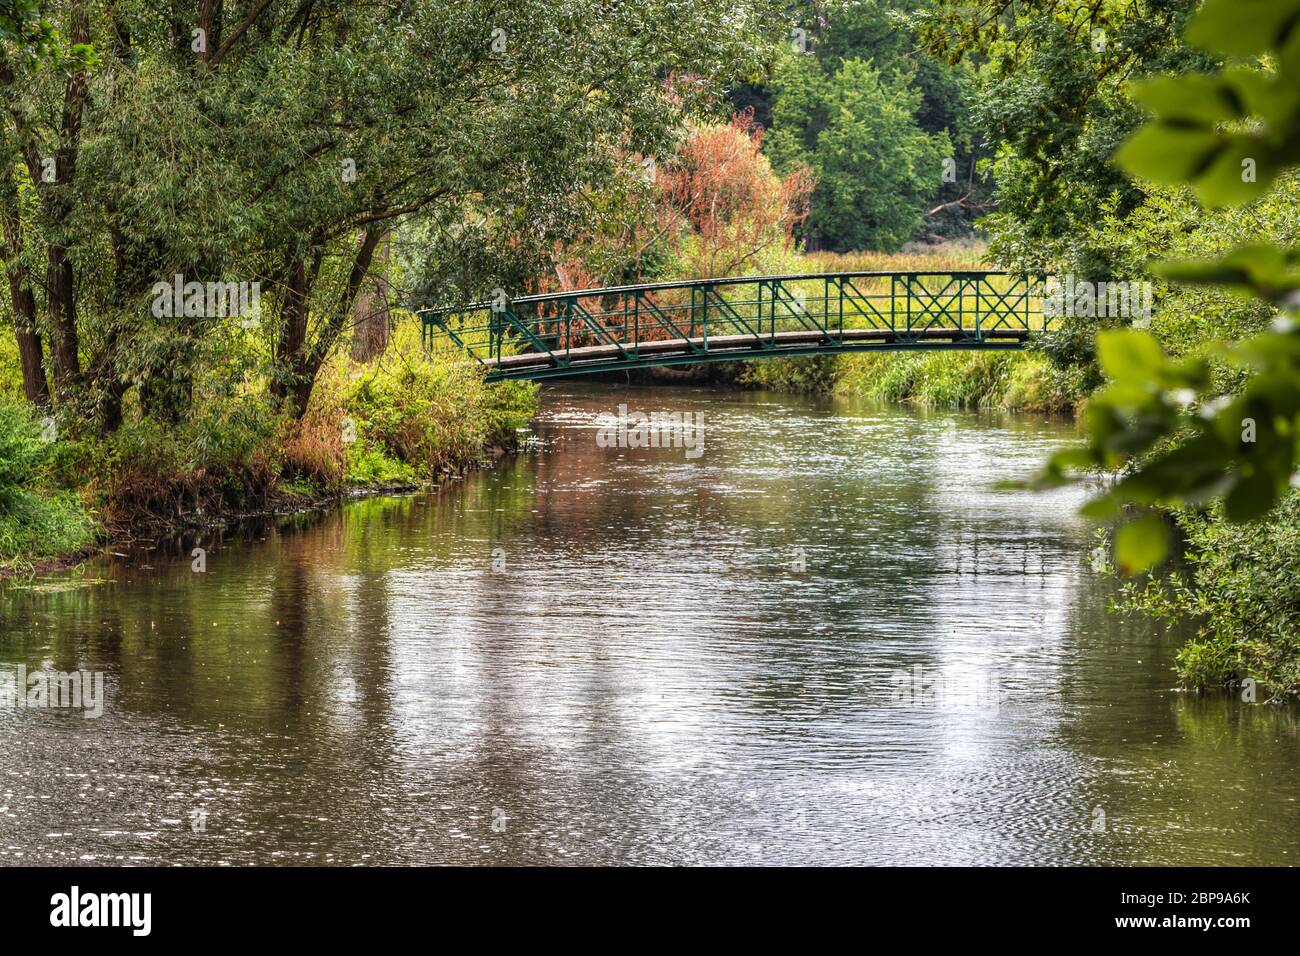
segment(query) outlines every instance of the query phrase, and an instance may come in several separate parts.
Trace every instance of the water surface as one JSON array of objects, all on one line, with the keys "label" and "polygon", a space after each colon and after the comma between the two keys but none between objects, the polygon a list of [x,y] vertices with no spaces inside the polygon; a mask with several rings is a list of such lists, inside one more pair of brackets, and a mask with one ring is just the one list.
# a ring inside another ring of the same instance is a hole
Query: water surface
[{"label": "water surface", "polygon": [[[220,540],[170,542],[0,592],[0,674],[15,668],[104,671],[109,697],[102,719],[69,711],[0,709],[0,863],[565,863],[1292,864],[1300,853],[1296,711],[1175,693],[1171,663],[1179,638],[1105,613],[1114,582],[1092,570],[1093,529],[1075,515],[1081,491],[1033,495],[993,489],[996,479],[1026,473],[1075,432],[1058,421],[909,411],[836,400],[690,390],[567,386],[545,390],[538,447],[436,493],[358,501],[318,516],[247,526]],[[691,459],[684,449],[599,447],[596,428],[622,401],[633,410],[704,413],[704,453]],[[192,547],[206,549],[206,573],[192,571]]]}]

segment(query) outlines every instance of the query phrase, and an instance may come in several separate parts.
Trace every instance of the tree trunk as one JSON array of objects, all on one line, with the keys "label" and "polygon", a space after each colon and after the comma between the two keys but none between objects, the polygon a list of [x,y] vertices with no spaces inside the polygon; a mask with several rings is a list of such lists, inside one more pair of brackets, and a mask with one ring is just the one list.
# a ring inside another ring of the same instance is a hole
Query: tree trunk
[{"label": "tree trunk", "polygon": [[36,324],[36,304],[25,267],[19,262],[23,249],[20,213],[17,189],[10,169],[0,180],[0,226],[4,231],[2,252],[6,265],[14,324],[23,378],[25,396],[30,403],[46,409],[51,402],[44,364],[43,348]]},{"label": "tree trunk", "polygon": [[[88,80],[86,70],[78,67],[69,74],[65,88],[60,138],[55,153],[55,182],[41,193],[48,212],[56,239],[48,245],[48,300],[50,315],[50,344],[55,380],[56,394],[76,388],[81,383],[74,271],[66,251],[64,232],[72,204],[70,193],[74,181],[83,111],[88,95]],[[89,43],[89,22],[86,2],[79,2],[72,8],[70,38],[73,43]],[[34,183],[41,183],[40,172],[28,159],[28,166]]]},{"label": "tree trunk", "polygon": [[274,360],[274,372],[270,387],[271,394],[278,400],[282,402],[294,394],[294,376],[302,365],[306,349],[306,338],[308,319],[308,287],[306,264],[300,256],[294,256],[288,264],[280,304],[280,325]]},{"label": "tree trunk", "polygon": [[78,385],[81,377],[76,319],[75,286],[72,263],[68,259],[64,247],[52,244],[48,250],[48,293],[51,330],[51,347],[56,389],[62,392]]},{"label": "tree trunk", "polygon": [[123,422],[122,402],[127,388],[127,384],[119,378],[113,378],[100,390],[98,414],[101,426],[105,434],[110,434],[120,428]]},{"label": "tree trunk", "polygon": [[387,268],[391,246],[387,235],[379,243],[375,256],[376,269],[363,285],[357,296],[354,312],[354,334],[351,354],[353,359],[359,362],[370,362],[384,353],[388,342],[390,318],[389,287]]},{"label": "tree trunk", "polygon": [[286,399],[295,418],[301,418],[306,412],[319,370],[335,347],[354,309],[357,296],[369,272],[376,248],[386,231],[377,226],[364,231],[345,286],[314,341],[306,342],[308,293],[322,254],[318,251],[310,274],[302,278],[301,261],[296,261],[290,271],[286,290],[279,348],[277,352],[278,373],[273,383],[273,394]]},{"label": "tree trunk", "polygon": [[19,278],[10,274],[10,286],[14,315],[15,330],[21,365],[25,395],[28,401],[39,408],[48,408],[51,403],[48,383],[46,378],[42,343],[35,324],[35,299],[31,289],[23,285]]}]

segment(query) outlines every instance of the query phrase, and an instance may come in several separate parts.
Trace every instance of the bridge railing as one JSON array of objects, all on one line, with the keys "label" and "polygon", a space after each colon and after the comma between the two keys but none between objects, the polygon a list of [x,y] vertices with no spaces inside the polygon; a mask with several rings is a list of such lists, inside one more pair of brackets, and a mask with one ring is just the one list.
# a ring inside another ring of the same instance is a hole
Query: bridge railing
[{"label": "bridge railing", "polygon": [[[973,270],[969,272],[842,273],[714,279],[585,290],[490,301],[421,313],[426,347],[445,341],[489,367],[490,377],[530,377],[540,365],[552,371],[580,366],[586,371],[651,363],[644,353],[664,354],[668,347],[687,356],[706,358],[711,351],[745,349],[760,355],[814,340],[821,350],[921,346],[942,342],[971,346],[1008,334],[1045,330],[1042,276]],[[884,335],[864,337],[863,332],[875,330]]]}]

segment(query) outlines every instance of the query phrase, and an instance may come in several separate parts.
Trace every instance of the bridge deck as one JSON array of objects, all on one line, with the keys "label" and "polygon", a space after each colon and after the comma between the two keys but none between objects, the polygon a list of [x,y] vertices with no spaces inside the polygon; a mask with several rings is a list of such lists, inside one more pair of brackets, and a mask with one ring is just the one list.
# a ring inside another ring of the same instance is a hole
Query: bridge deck
[{"label": "bridge deck", "polygon": [[951,328],[932,328],[908,332],[876,328],[867,328],[828,332],[813,330],[785,331],[760,335],[748,334],[717,335],[644,341],[620,346],[610,344],[578,347],[553,353],[533,352],[482,360],[485,366],[502,374],[527,372],[556,367],[562,362],[570,372],[577,372],[583,364],[603,364],[628,357],[654,359],[654,364],[673,357],[687,358],[693,361],[715,354],[718,360],[738,357],[734,354],[741,351],[747,358],[802,352],[809,347],[820,348],[843,346],[850,351],[853,344],[875,344],[883,346],[916,343],[980,345],[992,341],[1022,344],[1030,334],[1024,329],[1001,328],[990,330]]}]

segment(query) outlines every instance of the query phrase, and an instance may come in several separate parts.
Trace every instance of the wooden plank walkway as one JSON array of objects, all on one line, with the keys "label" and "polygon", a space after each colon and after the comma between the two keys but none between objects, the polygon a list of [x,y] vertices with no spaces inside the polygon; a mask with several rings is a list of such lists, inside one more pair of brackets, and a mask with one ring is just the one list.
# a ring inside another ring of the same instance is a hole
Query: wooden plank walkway
[{"label": "wooden plank walkway", "polygon": [[985,329],[935,328],[909,331],[897,331],[886,328],[867,328],[828,332],[817,330],[794,330],[760,335],[746,334],[651,340],[619,347],[611,344],[584,346],[570,349],[556,348],[552,353],[534,352],[483,360],[484,365],[501,373],[517,373],[535,368],[551,368],[562,362],[571,366],[601,363],[633,356],[640,358],[668,358],[676,356],[702,356],[731,353],[726,357],[741,357],[737,353],[761,357],[814,347],[833,347],[856,344],[902,344],[916,342],[961,344],[993,341],[1022,344],[1030,336],[1026,329],[1003,328]]}]

